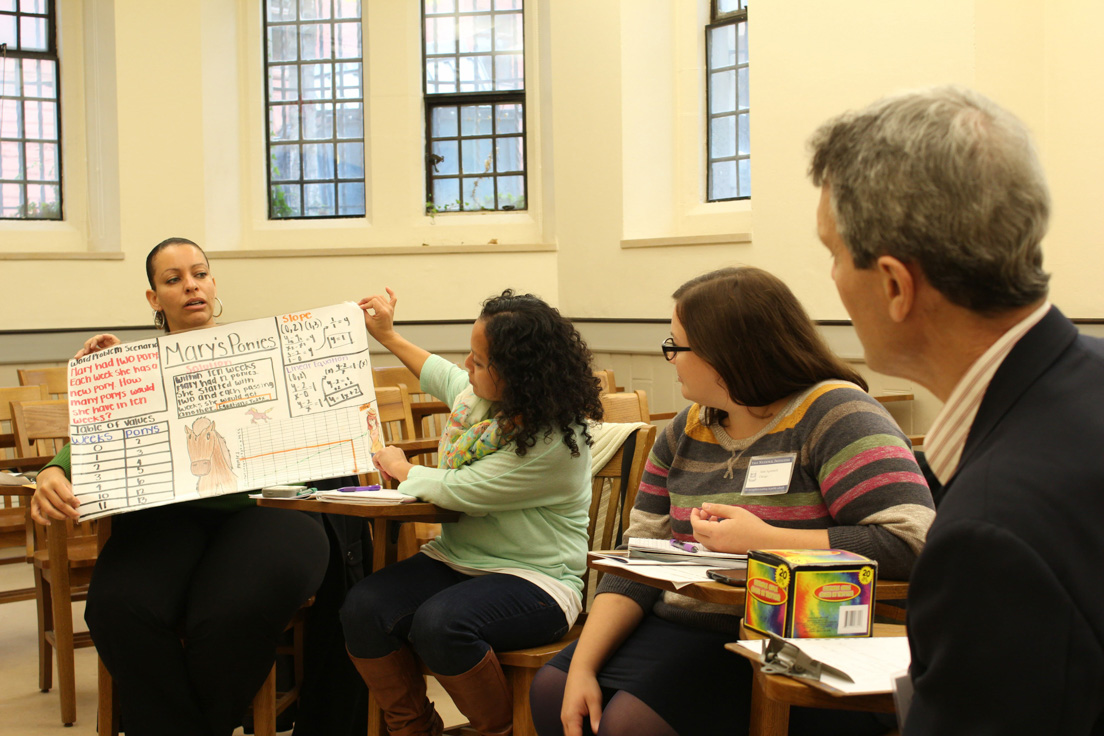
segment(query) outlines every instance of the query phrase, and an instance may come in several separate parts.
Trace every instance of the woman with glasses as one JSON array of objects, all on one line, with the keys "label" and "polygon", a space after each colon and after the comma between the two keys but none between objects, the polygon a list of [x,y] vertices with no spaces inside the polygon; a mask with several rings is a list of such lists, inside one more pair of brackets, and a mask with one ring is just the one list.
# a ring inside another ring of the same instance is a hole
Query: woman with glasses
[{"label": "woman with glasses", "polygon": [[[828,350],[794,295],[780,280],[756,268],[726,268],[691,280],[676,291],[670,336],[661,347],[691,405],[678,414],[654,445],[637,495],[626,536],[700,542],[711,550],[739,553],[770,548],[838,548],[876,558],[883,578],[906,580],[934,516],[933,502],[906,438],[882,406],[866,393],[863,379]],[[538,672],[530,696],[539,734],[691,735],[747,733],[752,671],[748,662],[725,651],[723,644],[738,637],[742,610],[706,603],[607,574],[599,586],[581,638]],[[792,709],[790,733],[881,733],[887,730],[868,714]],[[767,460],[787,482],[759,483],[747,470],[755,459]]]}]

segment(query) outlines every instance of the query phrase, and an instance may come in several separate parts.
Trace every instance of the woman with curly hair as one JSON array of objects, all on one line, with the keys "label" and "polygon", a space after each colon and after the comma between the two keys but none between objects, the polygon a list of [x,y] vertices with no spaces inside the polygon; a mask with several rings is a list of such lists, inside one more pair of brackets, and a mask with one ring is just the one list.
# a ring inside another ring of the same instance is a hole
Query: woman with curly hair
[{"label": "woman with curly hair", "polygon": [[598,382],[591,371],[589,350],[570,322],[539,298],[509,290],[486,301],[472,331],[466,371],[402,338],[392,327],[396,295],[387,288],[387,296],[377,295],[360,301],[369,333],[419,376],[422,389],[448,403],[452,410],[439,447],[439,468],[412,466],[398,448],[387,447],[373,457],[379,470],[398,481],[402,492],[464,514],[417,554],[365,578],[348,593],[341,615],[350,657],[383,710],[390,734],[441,734],[443,723],[426,696],[425,682],[414,654],[420,656],[479,734],[509,734],[513,730],[510,691],[494,650],[535,646],[562,638],[579,614],[585,562],[590,491],[590,440],[586,420],[601,418]]}]

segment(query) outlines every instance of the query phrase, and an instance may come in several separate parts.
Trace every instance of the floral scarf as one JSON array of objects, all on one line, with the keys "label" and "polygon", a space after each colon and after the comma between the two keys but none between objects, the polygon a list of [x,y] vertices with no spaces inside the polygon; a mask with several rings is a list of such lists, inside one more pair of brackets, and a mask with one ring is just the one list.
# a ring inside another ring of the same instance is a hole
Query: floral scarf
[{"label": "floral scarf", "polygon": [[471,423],[473,412],[477,415],[484,413],[488,408],[487,402],[475,396],[470,387],[458,396],[456,403],[448,419],[448,425],[443,431],[438,450],[440,469],[455,469],[479,460],[507,445],[513,437],[504,431],[496,418],[491,418]]}]

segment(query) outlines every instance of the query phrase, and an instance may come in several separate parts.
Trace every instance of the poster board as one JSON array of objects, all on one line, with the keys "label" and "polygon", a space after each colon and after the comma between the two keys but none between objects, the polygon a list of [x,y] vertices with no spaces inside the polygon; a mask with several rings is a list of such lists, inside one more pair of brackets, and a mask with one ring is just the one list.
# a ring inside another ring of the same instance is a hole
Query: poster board
[{"label": "poster board", "polygon": [[179,333],[118,345],[68,363],[72,481],[82,520],[167,504],[285,484],[375,471],[370,456],[383,447],[362,310],[356,304],[348,303],[313,310]]}]

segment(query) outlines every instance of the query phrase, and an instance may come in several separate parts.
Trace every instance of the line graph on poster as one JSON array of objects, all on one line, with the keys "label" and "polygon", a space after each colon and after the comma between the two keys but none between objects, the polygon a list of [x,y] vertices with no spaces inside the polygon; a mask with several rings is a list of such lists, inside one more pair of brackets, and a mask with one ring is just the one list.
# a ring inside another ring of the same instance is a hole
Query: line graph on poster
[{"label": "line graph on poster", "polygon": [[237,463],[243,478],[243,487],[257,488],[269,485],[302,482],[375,471],[371,459],[371,444],[368,421],[374,414],[374,406],[366,404],[361,406],[334,410],[324,413],[271,421],[246,426],[238,430],[240,453]]}]

